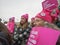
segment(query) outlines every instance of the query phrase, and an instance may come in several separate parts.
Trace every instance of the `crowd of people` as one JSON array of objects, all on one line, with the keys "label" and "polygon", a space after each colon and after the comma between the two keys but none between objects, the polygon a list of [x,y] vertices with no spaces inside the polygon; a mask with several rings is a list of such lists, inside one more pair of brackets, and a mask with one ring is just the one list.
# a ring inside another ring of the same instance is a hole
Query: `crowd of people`
[{"label": "crowd of people", "polygon": [[[39,44],[41,42],[40,41],[38,37],[37,37],[39,41],[36,42],[40,42],[38,43],[36,44],[29,44],[29,41],[31,33],[33,30],[31,30],[35,27],[44,27],[41,29],[46,28],[46,31],[48,28],[48,30],[52,29],[50,30],[54,30],[54,33],[56,30],[59,34],[58,33],[58,38],[55,43],[55,45],[60,45],[60,5],[59,7],[53,10],[44,9],[40,12],[37,14],[36,15],[36,16],[31,18],[31,22],[28,22],[28,20],[29,14],[23,14],[21,17],[21,19],[18,25],[17,23],[16,25],[15,21],[15,17],[13,17],[9,18],[9,21],[7,22],[2,23],[2,21],[1,23],[2,19],[0,19],[0,45],[41,45]],[[46,45],[50,45],[51,44],[52,45],[51,41],[52,42],[51,40],[50,44],[46,44]],[[36,31],[42,30],[40,29]],[[53,32],[52,36],[54,34]],[[55,39],[54,37],[53,41]],[[46,40],[48,40],[47,38]],[[54,45],[54,43],[52,44]],[[40,35],[39,34],[39,36],[40,36]],[[33,37],[33,36],[32,35],[32,37]],[[32,41],[32,40],[31,39],[31,41]],[[43,41],[43,43],[44,43],[44,42]]]}]

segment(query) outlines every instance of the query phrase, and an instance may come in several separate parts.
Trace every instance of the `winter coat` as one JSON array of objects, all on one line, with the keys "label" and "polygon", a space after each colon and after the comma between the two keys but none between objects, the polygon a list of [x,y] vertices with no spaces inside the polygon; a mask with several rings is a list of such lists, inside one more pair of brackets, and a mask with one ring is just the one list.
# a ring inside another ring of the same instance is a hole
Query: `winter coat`
[{"label": "winter coat", "polygon": [[10,45],[12,44],[9,44],[9,42],[6,35],[2,32],[0,32],[0,45]]},{"label": "winter coat", "polygon": [[16,41],[19,45],[22,44],[23,41],[26,45],[26,43],[30,33],[31,29],[32,28],[28,27],[27,28],[23,30],[22,28],[15,28],[14,33],[14,37],[13,37],[16,44]]},{"label": "winter coat", "polygon": [[7,27],[10,33],[13,33],[14,32],[14,28],[15,24],[14,22],[8,22]]},{"label": "winter coat", "polygon": [[27,45],[56,45],[58,39],[60,34],[60,31],[55,30],[50,28],[44,27],[34,27],[31,32],[30,35],[30,36],[28,40]]}]

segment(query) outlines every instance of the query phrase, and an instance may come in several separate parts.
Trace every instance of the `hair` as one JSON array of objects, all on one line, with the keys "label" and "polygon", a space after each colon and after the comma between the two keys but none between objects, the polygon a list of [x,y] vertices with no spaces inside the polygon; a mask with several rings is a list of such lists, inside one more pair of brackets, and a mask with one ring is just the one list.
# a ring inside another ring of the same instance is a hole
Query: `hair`
[{"label": "hair", "polygon": [[45,26],[46,26],[53,29],[58,30],[60,30],[60,28],[59,28],[54,24],[46,22],[44,25]]},{"label": "hair", "polygon": [[53,23],[50,23],[44,20],[43,19],[44,23],[43,21],[43,26],[50,28],[57,30],[60,30],[60,28]]},{"label": "hair", "polygon": [[0,22],[0,32],[3,32],[7,37],[7,39],[11,45],[12,40],[11,36],[7,28],[4,24]]},{"label": "hair", "polygon": [[19,22],[18,28],[26,29],[28,26],[28,21],[26,21],[23,25],[20,23]]}]

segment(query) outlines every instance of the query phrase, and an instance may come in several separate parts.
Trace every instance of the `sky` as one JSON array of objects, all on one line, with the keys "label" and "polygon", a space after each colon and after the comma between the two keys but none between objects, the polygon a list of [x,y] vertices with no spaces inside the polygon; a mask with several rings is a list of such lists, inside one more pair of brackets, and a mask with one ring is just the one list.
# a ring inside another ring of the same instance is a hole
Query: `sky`
[{"label": "sky", "polygon": [[26,14],[26,13],[29,14],[29,22],[30,20],[30,19],[36,15],[36,14],[42,10],[42,4],[43,0],[0,0],[0,19],[1,17],[4,21],[8,21],[10,17],[15,17],[16,18],[15,21],[18,22],[20,21],[21,15]]}]

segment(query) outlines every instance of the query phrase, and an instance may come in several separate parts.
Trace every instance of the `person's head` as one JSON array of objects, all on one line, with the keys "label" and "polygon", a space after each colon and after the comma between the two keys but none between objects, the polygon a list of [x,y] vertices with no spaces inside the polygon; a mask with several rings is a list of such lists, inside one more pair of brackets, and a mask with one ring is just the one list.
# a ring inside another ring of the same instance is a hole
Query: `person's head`
[{"label": "person's head", "polygon": [[5,21],[4,24],[7,24],[7,21]]},{"label": "person's head", "polygon": [[50,15],[45,14],[47,13],[42,12],[40,13],[38,13],[35,17],[35,26],[44,26],[44,23],[47,22],[51,23],[52,20]]},{"label": "person's head", "polygon": [[20,23],[23,24],[27,23],[28,21],[28,14],[25,14],[21,16],[21,19]]},{"label": "person's head", "polygon": [[15,21],[15,17],[11,17],[10,19],[9,17],[9,22],[14,22]]},{"label": "person's head", "polygon": [[0,32],[2,32],[6,35],[9,42],[10,44],[12,40],[11,41],[11,36],[7,28],[4,24],[0,22]]}]

